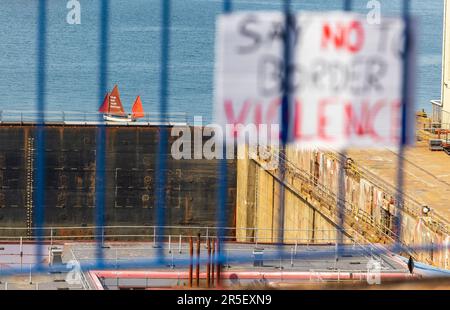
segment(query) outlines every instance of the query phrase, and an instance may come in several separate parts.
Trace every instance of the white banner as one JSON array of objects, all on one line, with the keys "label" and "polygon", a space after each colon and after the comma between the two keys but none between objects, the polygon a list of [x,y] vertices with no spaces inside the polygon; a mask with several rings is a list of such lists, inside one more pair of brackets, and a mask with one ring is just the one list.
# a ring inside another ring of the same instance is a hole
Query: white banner
[{"label": "white banner", "polygon": [[[291,30],[294,55],[291,67],[291,105],[289,110],[290,124],[289,133],[290,141],[306,147],[332,147],[337,148],[352,147],[397,146],[399,142],[401,127],[402,69],[402,55],[404,43],[404,23],[402,19],[386,18],[378,25],[369,25],[364,16],[353,13],[336,12],[324,13],[304,13],[297,14]],[[241,12],[219,17],[217,24],[215,100],[215,122],[226,128],[227,143],[233,143],[233,138],[243,142],[246,136],[251,144],[263,141],[268,135],[273,141],[279,138],[282,91],[280,85],[284,74],[283,53],[283,36],[285,25],[283,14],[276,12]],[[410,107],[408,129],[408,136],[414,137],[414,108]]]}]

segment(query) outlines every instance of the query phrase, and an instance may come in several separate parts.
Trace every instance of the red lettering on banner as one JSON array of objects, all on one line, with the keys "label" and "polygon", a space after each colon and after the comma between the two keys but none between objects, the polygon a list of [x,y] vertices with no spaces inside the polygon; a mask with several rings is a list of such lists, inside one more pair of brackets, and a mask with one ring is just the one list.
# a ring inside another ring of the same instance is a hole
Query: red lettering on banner
[{"label": "red lettering on banner", "polygon": [[[352,21],[349,27],[347,34],[347,46],[350,52],[352,53],[356,53],[362,49],[364,42],[364,30],[360,22],[358,21]],[[352,44],[351,40],[351,36],[353,32],[355,40]]]},{"label": "red lettering on banner", "polygon": [[259,125],[262,124],[262,106],[259,102],[255,107],[254,120],[255,125],[257,126],[257,130],[259,131]]},{"label": "red lettering on banner", "polygon": [[365,134],[365,130],[367,126],[368,120],[367,106],[366,104],[362,104],[361,111],[361,116],[359,120],[355,115],[353,107],[351,103],[347,103],[345,106],[345,114],[346,120],[344,123],[346,126],[345,131],[344,131],[347,137],[351,135],[352,129],[357,134],[355,135],[361,136]]},{"label": "red lettering on banner", "polygon": [[354,107],[350,102],[345,105],[345,132],[346,136],[349,137],[352,133],[352,131],[358,136],[370,135],[372,139],[380,140],[381,138],[376,131],[374,124],[376,123],[376,119],[381,109],[386,105],[384,101],[381,100],[374,104],[371,108],[369,102],[363,102],[361,105],[361,109],[359,117],[356,115]]},{"label": "red lettering on banner", "polygon": [[331,40],[337,50],[343,47],[345,39],[345,31],[342,25],[343,24],[338,23],[336,28],[335,26],[335,33],[333,33],[330,25],[328,24],[324,24],[322,30],[322,49],[326,49],[328,46],[328,42]]},{"label": "red lettering on banner", "polygon": [[327,135],[326,130],[326,128],[328,124],[328,118],[326,114],[326,107],[329,105],[334,104],[336,103],[329,99],[324,99],[319,101],[318,110],[318,128],[317,132],[319,138],[325,141],[330,141],[334,139],[333,137]]},{"label": "red lettering on banner", "polygon": [[226,100],[224,104],[224,108],[226,119],[227,124],[233,125],[232,134],[235,138],[239,135],[238,128],[238,124],[245,125],[251,121],[252,117],[257,130],[259,133],[259,125],[270,125],[274,123],[279,124],[279,119],[277,122],[273,122],[279,114],[279,110],[281,105],[281,99],[275,99],[270,102],[266,109],[264,103],[259,102],[254,104],[251,99],[247,99],[241,107],[241,109],[237,117],[236,117],[232,100]]},{"label": "red lettering on banner", "polygon": [[266,123],[268,124],[272,124],[272,122],[274,119],[274,117],[278,116],[278,112],[280,108],[281,104],[281,100],[279,99],[274,99],[270,104],[267,110],[266,117]]},{"label": "red lettering on banner", "polygon": [[355,53],[359,52],[363,48],[365,36],[363,27],[359,21],[352,21],[346,26],[338,22],[334,28],[328,24],[324,24],[322,28],[322,49],[327,49],[330,42],[333,44],[335,49],[338,50],[344,48],[351,53]]},{"label": "red lettering on banner", "polygon": [[233,104],[231,100],[226,100],[224,106],[228,125],[229,124],[233,124],[233,133],[234,137],[237,137],[238,132],[237,131],[236,125],[240,124],[244,124],[246,120],[250,110],[251,104],[248,100],[244,102],[244,103],[237,119],[235,117],[233,108]]},{"label": "red lettering on banner", "polygon": [[302,122],[303,116],[302,103],[299,99],[295,100],[294,117],[294,139],[299,140],[305,141],[310,140],[314,137],[311,136],[307,136],[303,134],[302,129]]},{"label": "red lettering on banner", "polygon": [[[294,103],[293,111],[294,115],[293,120],[293,136],[295,140],[304,142],[318,140],[325,143],[335,141],[342,134],[344,139],[352,139],[352,136],[370,138],[374,143],[379,142],[398,142],[400,132],[401,106],[399,101],[390,103],[385,100],[380,100],[372,104],[367,100],[360,103],[359,107],[350,101],[344,102],[337,101],[337,98],[327,98],[319,100],[317,107],[317,113],[315,117],[316,131],[305,133],[305,120],[312,116],[305,115],[303,104],[301,100],[297,98]],[[246,100],[240,107],[240,111],[234,111],[233,102],[230,100],[225,101],[224,105],[227,124],[233,125],[232,130],[232,135],[236,138],[239,134],[237,124],[245,125],[252,119],[258,131],[261,124],[271,125],[280,115],[281,100],[278,98],[271,101],[267,104],[259,102],[254,104],[251,99]],[[343,132],[339,130],[332,123],[337,108],[343,112],[344,119],[343,126]],[[380,124],[381,118],[385,114],[383,111],[390,114],[391,118],[391,124]],[[390,126],[387,138],[384,132],[379,131],[377,124],[385,127]]]}]

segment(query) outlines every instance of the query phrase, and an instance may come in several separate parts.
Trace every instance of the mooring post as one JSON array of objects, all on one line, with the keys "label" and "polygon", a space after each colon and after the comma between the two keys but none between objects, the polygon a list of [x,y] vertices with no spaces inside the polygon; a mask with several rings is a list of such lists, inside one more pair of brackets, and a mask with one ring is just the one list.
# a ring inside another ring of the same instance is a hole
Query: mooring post
[{"label": "mooring post", "polygon": [[211,284],[210,277],[210,273],[211,255],[211,243],[209,237],[206,241],[207,249],[207,272],[206,270],[207,278],[207,287],[210,288]]},{"label": "mooring post", "polygon": [[20,237],[20,250],[19,248],[20,254],[20,267],[22,273],[23,270],[23,239],[24,238]]},{"label": "mooring post", "polygon": [[198,234],[197,239],[197,252],[196,269],[196,286],[199,287],[200,285],[200,247],[201,243],[200,240],[201,236],[199,232]]},{"label": "mooring post", "polygon": [[32,266],[33,265],[29,264],[29,283],[31,286],[32,282]]},{"label": "mooring post", "polygon": [[212,252],[211,257],[212,255],[211,272],[211,286],[214,287],[215,271],[215,259],[216,261],[215,252],[215,240],[213,240],[212,243]]},{"label": "mooring post", "polygon": [[192,236],[190,236],[189,241],[189,250],[190,256],[189,273],[189,287],[192,288],[193,284],[193,240]]},{"label": "mooring post", "polygon": [[220,258],[221,253],[220,248],[220,243],[218,239],[217,241],[217,245],[216,250],[217,248],[216,252],[218,256],[218,259],[216,260],[217,264],[216,269],[217,267],[217,286],[221,287],[221,256]]}]

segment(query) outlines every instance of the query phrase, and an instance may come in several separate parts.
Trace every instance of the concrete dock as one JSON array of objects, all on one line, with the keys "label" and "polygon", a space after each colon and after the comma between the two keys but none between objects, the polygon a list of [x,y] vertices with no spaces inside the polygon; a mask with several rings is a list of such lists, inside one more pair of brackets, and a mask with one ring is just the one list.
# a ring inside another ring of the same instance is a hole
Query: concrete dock
[{"label": "concrete dock", "polygon": [[[418,142],[416,146],[407,148],[405,155],[405,165],[403,170],[405,183],[404,193],[425,206],[429,206],[433,212],[439,213],[446,219],[450,221],[450,156],[441,151],[430,151],[426,142]],[[365,168],[393,186],[396,186],[396,174],[398,162],[398,155],[396,150],[387,149],[381,150],[350,150],[347,155],[359,165]]]},{"label": "concrete dock", "polygon": [[[309,240],[312,244],[324,236],[315,234],[297,232],[298,227],[307,230],[324,232],[327,238],[336,238],[334,232],[339,224],[338,197],[338,177],[342,170],[345,179],[344,228],[349,239],[375,243],[392,244],[399,240],[407,248],[412,249],[405,256],[411,255],[422,262],[447,269],[450,265],[448,244],[450,237],[450,207],[448,201],[450,194],[450,157],[445,152],[428,150],[428,138],[419,136],[417,144],[407,149],[405,153],[403,173],[405,182],[402,209],[397,209],[397,170],[399,158],[396,149],[368,149],[348,150],[346,158],[334,150],[320,150],[300,149],[290,145],[284,154],[278,155],[276,150],[267,149],[268,154],[254,154],[248,159],[238,161],[237,204],[237,227],[255,227],[268,230],[265,236],[238,229],[237,237],[239,241],[271,237],[274,242],[278,238],[277,234],[280,214],[284,214],[283,241],[289,243],[299,240]],[[287,172],[283,180],[279,179],[280,173],[277,167],[267,168],[266,162],[273,161],[278,162],[281,158]],[[279,200],[280,185],[284,186],[285,194],[284,212],[280,213]],[[402,230],[397,230],[396,221],[401,215]],[[424,215],[422,210],[425,205],[432,211]]]}]

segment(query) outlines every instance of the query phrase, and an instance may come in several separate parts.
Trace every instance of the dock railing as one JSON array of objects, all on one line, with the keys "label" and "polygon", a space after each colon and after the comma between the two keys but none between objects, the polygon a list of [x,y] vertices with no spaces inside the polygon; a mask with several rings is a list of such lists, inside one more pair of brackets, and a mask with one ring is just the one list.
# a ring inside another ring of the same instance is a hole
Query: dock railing
[{"label": "dock railing", "polygon": [[[184,242],[191,237],[196,237],[200,234],[202,240],[206,240],[209,238],[216,238],[220,229],[225,230],[224,239],[228,242],[236,242],[236,231],[246,230],[251,237],[247,237],[243,243],[252,243],[256,244],[272,243],[272,237],[264,237],[264,232],[272,232],[273,228],[224,227],[204,226],[165,226],[165,235],[158,235],[158,226],[104,226],[100,227],[94,226],[47,226],[42,228],[12,227],[0,227],[0,242],[18,242],[21,240],[32,243],[40,241],[52,244],[60,242],[75,241],[92,241],[99,237],[105,242],[118,241],[134,241],[155,242],[160,236],[167,242],[175,243],[181,240]],[[307,245],[322,244],[336,244],[335,229],[286,229],[284,232],[309,237],[285,237],[285,244],[303,244]],[[361,239],[355,230],[349,232],[349,237],[345,239],[347,244],[359,244],[361,245],[367,241]],[[35,230],[40,230],[40,237],[36,236]],[[97,231],[102,231],[101,235],[96,234]]]},{"label": "dock railing", "polygon": [[[19,256],[24,244],[45,243],[49,248],[64,244],[69,250],[67,260],[76,261],[81,272],[85,264],[89,270],[89,259],[79,254],[84,251],[90,251],[95,250],[95,240],[101,239],[103,248],[111,247],[116,251],[121,250],[133,253],[129,259],[121,259],[110,255],[103,258],[105,262],[115,264],[126,261],[139,260],[139,252],[157,251],[158,247],[155,240],[163,240],[164,251],[171,253],[184,254],[188,252],[189,240],[199,238],[201,246],[206,248],[209,240],[217,240],[219,230],[225,230],[223,240],[228,246],[224,249],[225,267],[228,262],[234,262],[250,249],[264,249],[265,257],[275,265],[282,261],[291,261],[291,266],[306,258],[314,259],[327,257],[331,262],[338,258],[337,246],[340,241],[334,229],[289,229],[285,232],[297,233],[299,237],[291,237],[285,238],[284,253],[279,253],[277,248],[273,246],[272,238],[248,238],[247,242],[236,242],[236,230],[251,230],[255,236],[260,232],[272,231],[272,228],[203,227],[199,226],[165,226],[165,235],[159,236],[157,226],[109,226],[99,227],[91,226],[89,227],[42,227],[39,241],[35,235],[31,236],[21,235],[27,232],[27,228],[0,227],[0,244],[12,244],[21,245],[16,249]],[[383,261],[382,255],[389,250],[373,244],[361,238],[355,230],[348,230],[349,237],[345,239],[343,244],[347,248],[346,253],[359,255],[368,261],[370,260]],[[77,254],[72,249],[71,244],[78,244],[82,242],[83,246],[77,249]],[[89,283],[86,279],[82,278],[83,289],[89,289]],[[6,263],[11,269],[19,262],[14,262],[10,264]],[[103,232],[101,236],[94,235],[99,230]],[[72,234],[75,230],[78,234]],[[143,261],[146,257],[141,257]]]}]

